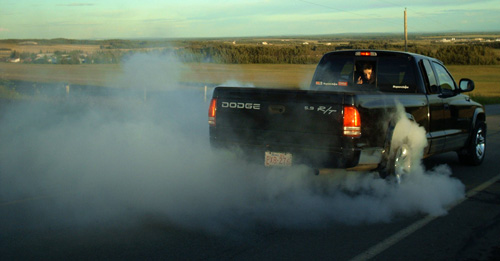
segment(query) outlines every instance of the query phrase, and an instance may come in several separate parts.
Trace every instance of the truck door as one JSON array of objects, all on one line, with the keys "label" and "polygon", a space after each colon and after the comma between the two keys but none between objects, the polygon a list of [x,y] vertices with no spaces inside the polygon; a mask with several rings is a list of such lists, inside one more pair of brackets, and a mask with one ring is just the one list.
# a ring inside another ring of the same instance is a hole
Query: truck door
[{"label": "truck door", "polygon": [[471,110],[470,100],[468,96],[460,95],[456,88],[458,88],[452,76],[443,65],[433,62],[433,67],[434,67],[441,92],[440,96],[442,99],[444,108],[445,130],[446,137],[445,150],[454,150],[463,147],[468,137],[468,128],[471,124],[470,121],[473,116],[468,114]]},{"label": "truck door", "polygon": [[446,140],[445,125],[445,108],[437,80],[434,71],[430,62],[425,58],[421,63],[424,74],[423,76],[425,81],[428,95],[429,109],[430,116],[429,121],[428,139],[430,143],[429,146],[429,153],[431,154],[438,153],[444,150]]}]

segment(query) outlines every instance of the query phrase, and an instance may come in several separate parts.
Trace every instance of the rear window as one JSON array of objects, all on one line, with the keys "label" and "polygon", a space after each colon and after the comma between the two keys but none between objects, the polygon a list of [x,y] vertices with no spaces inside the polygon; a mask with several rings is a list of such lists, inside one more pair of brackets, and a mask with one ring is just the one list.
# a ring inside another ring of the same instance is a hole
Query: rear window
[{"label": "rear window", "polygon": [[311,84],[311,89],[316,90],[346,91],[353,90],[377,90],[385,92],[393,92],[416,93],[416,83],[412,60],[410,56],[377,56],[373,57],[340,55],[326,55],[319,63]]}]

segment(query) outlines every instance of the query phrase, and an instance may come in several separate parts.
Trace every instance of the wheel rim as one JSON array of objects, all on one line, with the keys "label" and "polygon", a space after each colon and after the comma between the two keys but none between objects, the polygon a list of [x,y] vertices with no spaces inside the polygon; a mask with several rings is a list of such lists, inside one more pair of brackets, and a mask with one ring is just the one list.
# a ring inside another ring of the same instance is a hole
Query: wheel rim
[{"label": "wheel rim", "polygon": [[484,157],[485,145],[485,138],[484,133],[482,128],[479,128],[476,134],[475,142],[476,146],[475,147],[476,155],[478,159],[482,159]]},{"label": "wheel rim", "polygon": [[400,184],[411,171],[411,152],[409,147],[405,144],[401,145],[396,152],[396,154],[394,160],[394,174],[395,180],[397,184]]}]

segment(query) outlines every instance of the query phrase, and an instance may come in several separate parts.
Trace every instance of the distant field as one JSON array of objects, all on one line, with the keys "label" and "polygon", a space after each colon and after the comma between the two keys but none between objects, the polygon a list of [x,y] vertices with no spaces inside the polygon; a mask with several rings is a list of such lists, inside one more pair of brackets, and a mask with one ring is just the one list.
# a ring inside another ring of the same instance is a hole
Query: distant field
[{"label": "distant field", "polygon": [[8,58],[10,56],[12,51],[16,51],[20,53],[53,53],[57,51],[64,52],[70,52],[75,50],[79,50],[88,53],[94,53],[100,50],[100,45],[66,45],[62,44],[52,45],[23,45],[4,43],[0,43],[0,59]]},{"label": "distant field", "polygon": [[[294,88],[307,87],[314,71],[315,65],[263,64],[232,65],[224,64],[179,64],[176,69],[177,74],[172,76],[174,81],[195,83],[211,85],[232,84],[248,85],[262,87],[283,87]],[[127,74],[129,79],[135,73],[139,74],[140,70],[127,72],[119,65],[45,65],[0,63],[0,80],[14,80],[38,82],[62,82],[72,84],[90,85],[120,88],[117,84]],[[448,66],[457,81],[461,78],[469,78],[475,81],[476,89],[472,94],[490,97],[500,97],[500,65],[492,66]],[[164,72],[158,68],[157,75],[159,79],[169,72]],[[150,77],[156,77],[153,72]]]},{"label": "distant field", "polygon": [[[283,87],[296,88],[308,85],[314,71],[315,65],[248,64],[244,65],[210,64],[179,64],[174,68],[178,74],[172,76],[174,81],[205,84],[212,85],[218,85],[226,83],[236,83],[247,85],[267,87]],[[126,72],[122,66],[113,64],[99,65],[52,65],[0,63],[0,79],[7,80],[14,80],[38,82],[61,82],[73,84],[90,85],[109,87],[122,87],[115,84],[128,73],[127,77],[131,77],[131,73],[141,74],[140,68],[136,71],[130,72]],[[152,74],[148,70],[148,75],[156,76],[160,79],[169,73],[166,68],[164,73],[161,68],[153,68],[158,70]]]},{"label": "distant field", "polygon": [[455,65],[447,66],[457,82],[462,78],[469,78],[475,81],[476,89],[472,94],[480,95],[488,97],[500,97],[500,65],[482,66],[473,66],[465,65],[461,66]]},{"label": "distant field", "polygon": [[39,53],[40,52],[56,52],[54,51],[68,52],[76,50],[80,50],[82,51],[91,53],[100,50],[100,45],[80,44],[82,45],[60,44],[48,45],[28,44],[24,45],[4,43],[0,43],[0,49],[9,49],[21,52]]},{"label": "distant field", "polygon": [[197,82],[203,83],[222,84],[236,81],[241,84],[250,85],[261,87],[281,87],[294,88],[307,87],[310,83],[316,65],[278,64],[249,64],[239,65],[217,64],[191,64],[190,69],[184,73],[184,80],[193,79]]},{"label": "distant field", "polygon": [[[92,54],[102,50],[101,45],[95,44],[55,44],[51,45],[43,44],[45,45],[31,44],[21,45],[17,44],[5,43],[0,42],[0,59],[4,59],[9,57],[13,51],[21,53],[33,53],[37,54],[40,53],[53,53],[57,51],[61,52],[82,51],[83,53]],[[137,51],[144,50],[150,50],[155,48],[146,48],[142,49],[138,48],[133,49]],[[127,51],[130,49],[120,49],[120,51]]]},{"label": "distant field", "polygon": [[13,80],[50,83],[51,82],[61,82],[73,84],[107,86],[108,79],[120,77],[121,71],[120,66],[115,64],[111,65],[58,65],[28,64],[0,63],[0,79],[5,80]]}]

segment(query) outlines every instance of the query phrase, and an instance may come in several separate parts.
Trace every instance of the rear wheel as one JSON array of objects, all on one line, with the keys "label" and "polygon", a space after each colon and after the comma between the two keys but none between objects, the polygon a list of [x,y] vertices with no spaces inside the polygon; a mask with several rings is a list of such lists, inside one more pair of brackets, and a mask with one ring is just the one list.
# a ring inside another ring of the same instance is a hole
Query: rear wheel
[{"label": "rear wheel", "polygon": [[485,123],[481,121],[477,123],[475,127],[473,132],[472,132],[470,140],[467,146],[462,150],[458,152],[460,162],[465,164],[470,165],[476,166],[481,164],[484,159],[485,154],[486,140],[486,127]]},{"label": "rear wheel", "polygon": [[411,172],[413,167],[412,164],[412,152],[410,147],[408,143],[404,142],[398,146],[391,149],[390,155],[386,162],[382,168],[379,172],[380,176],[388,180],[397,184],[401,184],[406,179],[407,179]]},{"label": "rear wheel", "polygon": [[400,184],[403,180],[407,178],[411,171],[412,170],[411,153],[410,147],[406,144],[402,144],[402,145],[398,147],[392,160],[390,168],[394,168],[392,169],[391,176],[397,184]]},{"label": "rear wheel", "polygon": [[427,143],[425,134],[425,130],[412,120],[412,116],[408,114],[408,119],[404,118],[396,120],[397,124],[391,124],[388,129],[388,136],[391,136],[385,139],[390,141],[390,143],[386,142],[384,145],[384,158],[379,166],[379,173],[381,177],[386,179],[390,182],[398,184],[404,183],[414,171],[415,167],[419,167],[417,159],[423,157],[424,148]]}]

